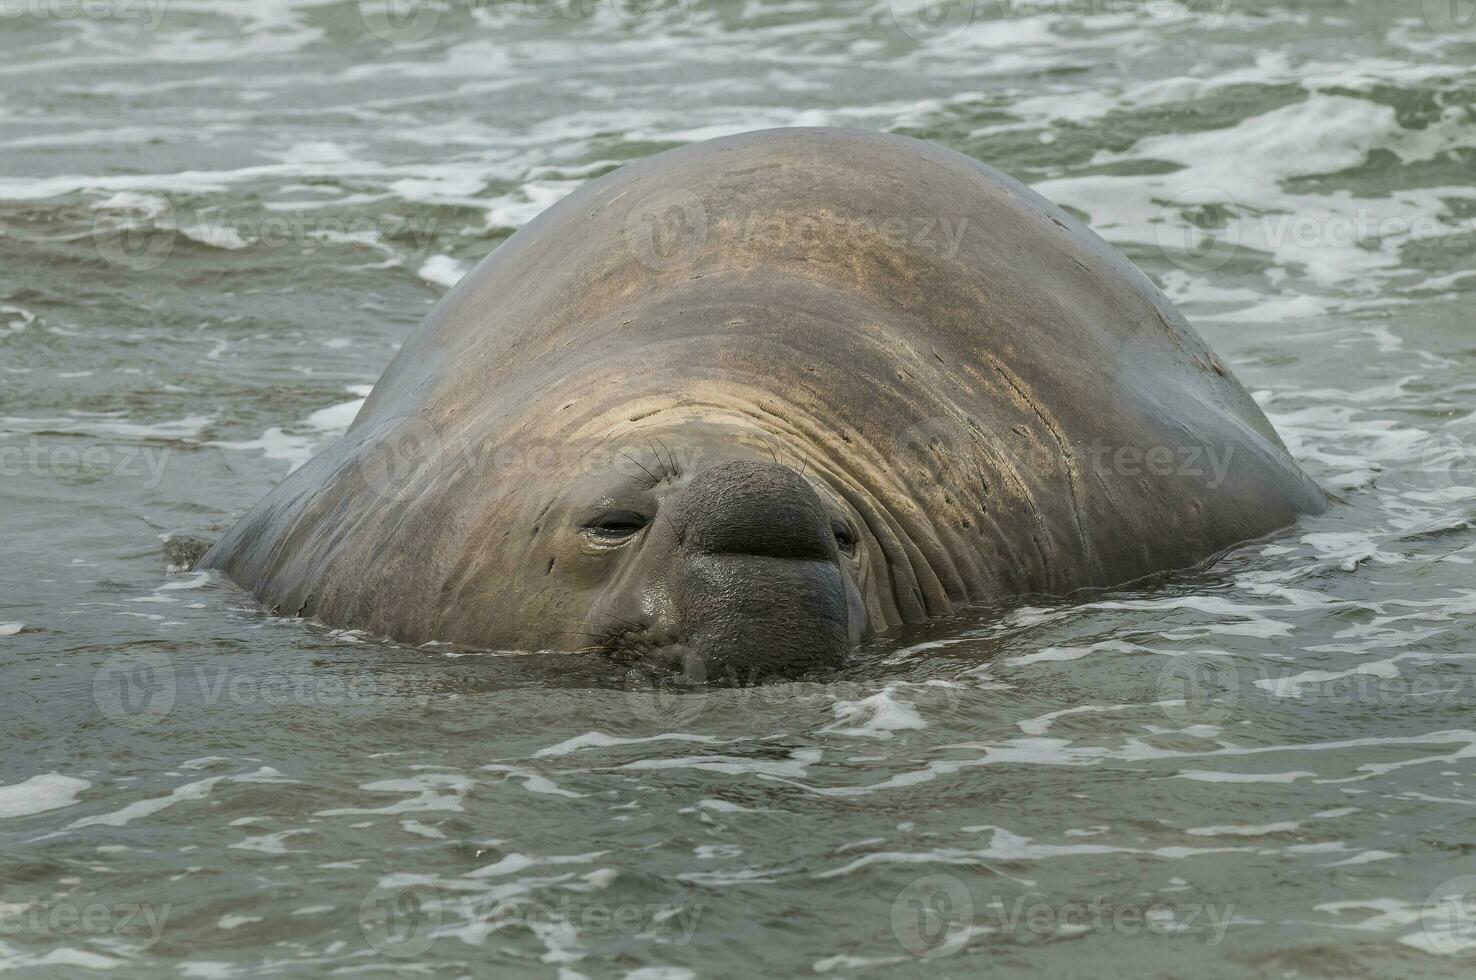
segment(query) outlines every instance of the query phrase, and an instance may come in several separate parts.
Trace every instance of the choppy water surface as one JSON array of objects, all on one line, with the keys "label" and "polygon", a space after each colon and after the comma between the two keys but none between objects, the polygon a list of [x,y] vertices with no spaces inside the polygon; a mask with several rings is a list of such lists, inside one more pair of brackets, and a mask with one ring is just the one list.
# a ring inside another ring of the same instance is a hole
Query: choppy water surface
[{"label": "choppy water surface", "polygon": [[[511,975],[666,978],[778,975],[1464,976],[1476,971],[1476,793],[1473,303],[1476,299],[1476,34],[1461,3],[984,3],[929,11],[856,2],[669,3],[641,10],[462,1],[385,12],[350,2],[0,2],[0,589],[0,967],[56,976]],[[397,345],[450,283],[540,209],[618,163],[711,135],[792,123],[873,127],[930,138],[1001,166],[1082,215],[1161,283],[1255,394],[1310,473],[1345,501],[1326,514],[1166,583],[901,637],[834,681],[671,696],[563,655],[493,656],[407,648],[259,614],[228,584],[171,568],[164,538],[213,535],[344,427]]]}]

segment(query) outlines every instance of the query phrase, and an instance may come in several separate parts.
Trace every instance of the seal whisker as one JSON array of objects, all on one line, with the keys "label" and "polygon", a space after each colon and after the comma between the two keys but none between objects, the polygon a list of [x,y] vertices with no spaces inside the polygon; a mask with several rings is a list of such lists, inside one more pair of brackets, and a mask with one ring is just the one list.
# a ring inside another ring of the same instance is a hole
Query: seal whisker
[{"label": "seal whisker", "polygon": [[676,460],[674,453],[659,439],[655,440],[659,446],[666,451],[670,464],[669,470],[671,479],[675,480],[681,476],[681,472]]},{"label": "seal whisker", "polygon": [[654,441],[649,441],[648,445],[656,459],[659,467],[662,473],[662,480],[669,479],[671,475],[665,459],[661,455],[660,451],[657,449]]},{"label": "seal whisker", "polygon": [[[633,630],[640,631],[645,631],[647,627],[608,611],[597,608],[591,611],[594,616],[603,616],[623,624]],[[595,626],[598,624],[588,622],[582,625]]]},{"label": "seal whisker", "polygon": [[628,459],[636,465],[651,478],[651,484],[646,488],[648,489],[657,485],[661,481],[654,474],[634,457],[622,450],[620,454]]}]

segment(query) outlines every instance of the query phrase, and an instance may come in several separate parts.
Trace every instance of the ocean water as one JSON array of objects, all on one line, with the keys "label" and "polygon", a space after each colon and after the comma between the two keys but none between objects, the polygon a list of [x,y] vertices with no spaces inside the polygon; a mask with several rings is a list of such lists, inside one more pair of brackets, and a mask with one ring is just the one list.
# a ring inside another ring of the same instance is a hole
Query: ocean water
[{"label": "ocean water", "polygon": [[[445,0],[388,6],[373,0],[0,0],[0,955],[0,968],[26,976],[530,976],[648,980],[747,976],[1476,976],[1476,329],[1476,17],[1466,0],[1061,0],[1006,2]],[[1001,167],[1082,216],[1161,284],[1255,395],[1308,472],[1339,499],[1326,514],[1152,585],[891,636],[829,682],[674,693],[571,656],[416,649],[260,613],[230,583],[182,569],[182,541],[210,538],[344,428],[400,342],[457,277],[548,204],[621,163],[697,139],[769,126],[817,124],[877,128],[938,141]]]}]

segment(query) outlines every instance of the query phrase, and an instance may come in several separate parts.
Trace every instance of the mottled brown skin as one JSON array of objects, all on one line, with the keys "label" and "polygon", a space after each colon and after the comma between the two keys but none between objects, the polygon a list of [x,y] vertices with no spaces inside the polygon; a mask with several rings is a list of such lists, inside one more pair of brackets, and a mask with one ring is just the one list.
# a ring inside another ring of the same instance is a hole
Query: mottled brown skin
[{"label": "mottled brown skin", "polygon": [[838,662],[862,636],[971,605],[1113,584],[1188,565],[1324,508],[1324,496],[1299,470],[1252,398],[1137,268],[1065,212],[978,161],[928,143],[870,132],[785,128],[699,143],[634,163],[587,185],[537,218],[469,274],[404,345],[344,438],[281,483],[203,559],[252,591],[270,610],[418,642],[437,640],[490,648],[589,650],[682,663],[710,675],[791,673]]}]

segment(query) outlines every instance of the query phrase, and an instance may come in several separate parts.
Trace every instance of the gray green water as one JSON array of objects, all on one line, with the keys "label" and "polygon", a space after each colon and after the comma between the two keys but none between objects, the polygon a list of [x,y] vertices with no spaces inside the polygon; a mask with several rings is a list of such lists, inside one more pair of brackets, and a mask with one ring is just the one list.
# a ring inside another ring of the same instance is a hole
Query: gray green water
[{"label": "gray green water", "polygon": [[[1476,19],[1467,3],[1084,0],[929,8],[858,2],[651,2],[636,10],[535,0],[382,7],[336,1],[0,0],[0,969],[40,976],[477,975],[666,978],[832,973],[845,976],[1468,976],[1476,974],[1476,533],[1476,335]],[[212,536],[344,426],[400,341],[455,278],[551,201],[622,162],[706,136],[792,123],[873,127],[930,138],[996,164],[1086,217],[1164,287],[1255,394],[1309,472],[1344,501],[1326,514],[1155,586],[919,632],[880,644],[834,682],[675,694],[627,682],[608,668],[562,655],[452,655],[262,616],[229,584],[172,568],[165,539]]]}]

